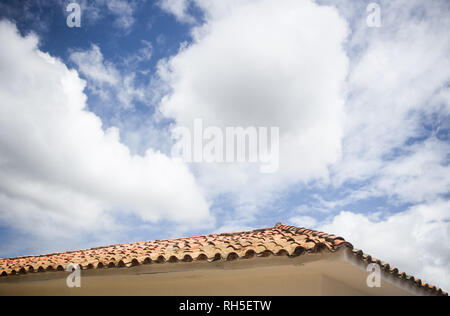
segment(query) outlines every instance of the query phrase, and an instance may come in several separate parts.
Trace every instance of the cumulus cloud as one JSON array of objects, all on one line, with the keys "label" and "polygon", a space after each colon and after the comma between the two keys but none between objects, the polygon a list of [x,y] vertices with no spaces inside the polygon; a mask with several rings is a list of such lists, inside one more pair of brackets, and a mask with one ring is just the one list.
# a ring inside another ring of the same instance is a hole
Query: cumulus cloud
[{"label": "cumulus cloud", "polygon": [[360,249],[376,258],[387,262],[406,272],[419,277],[423,280],[446,289],[450,289],[450,215],[448,211],[450,207],[450,201],[441,200],[430,203],[415,205],[404,212],[402,212],[388,217],[382,220],[375,221],[362,214],[358,214],[344,211],[332,219],[330,223],[319,226],[320,230],[343,236],[347,240],[353,243],[354,247]]},{"label": "cumulus cloud", "polygon": [[343,86],[347,72],[348,61],[342,46],[348,32],[345,21],[340,18],[336,9],[329,7],[321,7],[309,0],[275,2],[277,1],[229,1],[226,5],[223,1],[195,2],[205,13],[207,21],[201,26],[192,29],[193,43],[181,48],[179,53],[161,65],[160,76],[173,91],[163,99],[159,108],[164,115],[175,119],[177,126],[191,127],[195,118],[202,118],[205,126],[217,126],[221,128],[229,126],[275,126],[280,128],[280,169],[275,175],[261,176],[255,167],[244,165],[199,165],[199,174],[208,188],[213,184],[214,192],[238,192],[244,203],[254,197],[261,202],[260,196],[297,181],[306,181],[316,178],[328,179],[327,166],[335,162],[340,156],[344,108],[344,95]]},{"label": "cumulus cloud", "polygon": [[172,159],[159,152],[148,149],[144,156],[131,155],[129,149],[120,142],[118,128],[103,130],[100,118],[86,110],[85,82],[79,78],[77,72],[69,69],[59,60],[39,51],[37,36],[21,37],[12,23],[2,21],[0,25],[0,41],[5,44],[0,53],[0,161],[0,223],[37,237],[48,236],[67,240],[66,246],[71,243],[70,239],[90,235],[99,236],[104,233],[114,231],[119,225],[114,219],[115,214],[136,216],[143,221],[154,222],[164,220],[193,228],[211,224],[212,220],[207,203],[193,176],[183,163]]}]

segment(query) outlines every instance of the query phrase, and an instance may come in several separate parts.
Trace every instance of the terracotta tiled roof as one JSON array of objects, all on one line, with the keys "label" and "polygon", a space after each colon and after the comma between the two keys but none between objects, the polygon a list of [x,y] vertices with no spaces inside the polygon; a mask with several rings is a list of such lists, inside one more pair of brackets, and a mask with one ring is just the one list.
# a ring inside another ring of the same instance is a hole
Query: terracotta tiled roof
[{"label": "terracotta tiled roof", "polygon": [[121,244],[78,251],[12,258],[0,259],[0,276],[4,276],[51,271],[63,271],[71,263],[79,264],[84,269],[99,269],[117,267],[129,267],[144,264],[169,262],[214,261],[223,260],[227,261],[250,258],[256,256],[297,256],[307,253],[315,253],[323,251],[335,252],[344,246],[351,249],[353,254],[366,263],[378,263],[385,271],[406,282],[412,282],[419,287],[438,295],[448,295],[446,292],[409,275],[356,249],[351,244],[340,237],[308,229],[284,225],[280,223],[273,227],[243,232],[215,234],[175,239]]}]

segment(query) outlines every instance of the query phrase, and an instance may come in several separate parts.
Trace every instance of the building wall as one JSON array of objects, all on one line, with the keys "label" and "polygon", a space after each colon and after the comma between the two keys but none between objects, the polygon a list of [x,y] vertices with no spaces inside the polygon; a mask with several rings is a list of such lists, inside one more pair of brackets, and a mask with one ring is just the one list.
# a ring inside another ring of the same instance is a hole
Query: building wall
[{"label": "building wall", "polygon": [[327,255],[314,255],[304,255],[296,258],[278,257],[243,259],[230,262],[175,263],[153,264],[129,268],[116,268],[97,270],[81,271],[81,288],[67,288],[65,279],[69,273],[61,272],[52,272],[29,275],[13,276],[0,280],[0,295],[181,295],[193,295],[197,296],[218,295],[373,295],[408,295],[413,294],[388,282],[382,282],[382,287],[378,289],[369,288],[366,284],[367,272],[345,260],[343,256],[333,254]]}]

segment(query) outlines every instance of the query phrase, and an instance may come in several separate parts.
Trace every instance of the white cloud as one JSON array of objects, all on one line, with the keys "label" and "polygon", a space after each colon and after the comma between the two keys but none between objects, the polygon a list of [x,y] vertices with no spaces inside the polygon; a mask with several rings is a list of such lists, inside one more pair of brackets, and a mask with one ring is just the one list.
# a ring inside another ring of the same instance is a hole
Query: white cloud
[{"label": "white cloud", "polygon": [[450,286],[450,215],[448,211],[450,207],[450,202],[441,200],[432,203],[416,205],[404,212],[396,214],[380,221],[370,220],[366,215],[347,212],[342,212],[332,219],[330,223],[320,226],[319,230],[342,236],[348,241],[353,243],[354,247],[360,249],[376,258],[387,262],[401,270],[420,278],[425,281],[448,290]]},{"label": "white cloud", "polygon": [[175,16],[175,17],[179,22],[188,23],[194,23],[195,19],[190,15],[188,11],[191,1],[187,0],[159,0],[158,4],[162,10]]},{"label": "white cloud", "polygon": [[97,0],[97,2],[104,3],[110,12],[112,12],[116,16],[115,25],[123,29],[130,29],[135,21],[133,16],[134,10],[134,5],[135,7],[134,1],[114,0],[107,0],[101,1]]},{"label": "white cloud", "polygon": [[143,45],[136,53],[132,54],[125,59],[124,63],[129,66],[133,66],[138,65],[143,62],[149,61],[151,59],[153,52],[153,47],[152,43],[146,40],[141,40],[141,44]]},{"label": "white cloud", "polygon": [[114,66],[110,63],[104,62],[104,59],[99,47],[96,44],[92,45],[90,50],[86,51],[78,51],[71,53],[70,58],[78,67],[80,73],[84,75],[89,79],[100,84],[107,83],[105,84],[116,85],[119,81],[120,74]]},{"label": "white cloud", "polygon": [[[348,100],[342,161],[333,167],[335,174],[334,181],[339,185],[348,180],[366,180],[379,173],[386,164],[386,156],[394,156],[393,152],[400,147],[404,152],[409,138],[423,137],[426,133],[423,122],[436,117],[445,118],[449,113],[448,83],[450,79],[448,70],[450,66],[450,42],[446,31],[450,26],[448,18],[448,7],[446,1],[434,1],[425,4],[421,1],[384,1],[380,3],[382,10],[382,28],[370,29],[364,24],[357,24],[349,45],[350,50],[360,50],[353,59],[348,85],[350,98]],[[365,17],[356,12],[351,18],[364,21]],[[432,148],[439,150],[446,145],[442,142]]]},{"label": "white cloud", "polygon": [[[103,101],[111,105],[118,103],[117,105],[126,109],[134,108],[133,101],[146,101],[146,94],[147,96],[146,86],[136,86],[135,81],[136,73],[131,71],[124,73],[120,72],[114,64],[104,60],[103,56],[100,49],[97,45],[93,44],[90,50],[72,52],[70,56],[70,60],[75,63],[79,71],[89,82],[88,88],[94,93],[100,96]],[[129,68],[131,63],[145,60],[151,58],[151,52],[147,41],[143,48],[135,55],[130,57],[125,62]]]},{"label": "white cloud", "polygon": [[319,6],[308,0],[279,1],[258,1],[208,1],[195,3],[204,11],[207,20],[205,24],[192,30],[194,41],[162,65],[160,75],[173,91],[161,101],[161,112],[167,116],[174,118],[179,126],[191,127],[195,118],[203,119],[205,126],[278,126],[280,130],[280,171],[273,175],[260,175],[257,168],[245,165],[199,165],[199,174],[205,187],[213,189],[215,194],[226,192],[237,193],[244,204],[252,199],[256,203],[262,203],[269,194],[297,181],[306,181],[317,178],[328,179],[328,165],[334,163],[340,156],[344,109],[344,94],[343,87],[347,72],[348,61],[342,46],[347,34],[346,23],[333,8]]},{"label": "white cloud", "polygon": [[431,201],[450,192],[450,169],[447,163],[450,147],[448,143],[445,143],[432,138],[419,145],[411,146],[412,153],[406,156],[400,157],[391,162],[387,163],[383,167],[377,180],[375,181],[374,186],[382,195],[389,196],[396,196],[403,201],[416,203],[426,201]]},{"label": "white cloud", "polygon": [[[79,237],[94,236],[99,239],[105,232],[114,232],[120,225],[113,218],[117,215],[134,215],[144,221],[154,222],[164,220],[192,228],[212,224],[212,219],[202,192],[193,176],[185,165],[151,149],[146,152],[144,156],[130,155],[129,149],[119,141],[119,131],[115,127],[103,131],[101,119],[86,110],[85,82],[80,79],[76,71],[67,69],[63,62],[37,50],[38,40],[33,34],[23,39],[11,23],[3,21],[0,25],[0,41],[5,44],[0,52],[0,163],[0,222],[4,225],[49,241],[57,237],[67,241],[65,248]],[[40,250],[50,245],[41,243]]]},{"label": "white cloud", "polygon": [[[100,99],[90,99],[89,107],[92,111],[103,115],[104,124],[108,126],[117,126],[120,130],[120,139],[130,150],[132,154],[144,154],[148,148],[160,150],[166,153],[170,153],[171,139],[168,129],[161,127],[161,118],[158,109],[154,108],[156,101],[155,90],[152,86],[153,82],[149,74],[149,70],[145,68],[152,56],[153,47],[149,41],[141,40],[142,47],[135,52],[128,55],[116,64],[104,58],[100,48],[95,44],[86,50],[72,50],[69,59],[76,67],[78,71],[87,81],[87,89]],[[138,103],[147,105],[149,110],[155,110],[153,115],[148,114],[144,115],[134,107]],[[147,82],[145,77],[150,77]],[[144,77],[143,81],[139,76]]]},{"label": "white cloud", "polygon": [[349,96],[347,100],[345,129],[341,159],[331,167],[331,178],[334,188],[344,188],[350,183],[362,184],[356,191],[352,191],[336,204],[343,206],[372,197],[390,197],[390,203],[428,203],[444,198],[450,188],[448,157],[450,150],[447,137],[439,137],[439,129],[448,130],[450,101],[449,92],[450,44],[446,30],[450,25],[448,18],[448,7],[445,1],[424,2],[415,1],[381,1],[382,28],[370,29],[365,25],[365,15],[361,15],[361,7],[354,7],[350,1],[338,1],[338,7],[352,23],[353,31],[348,44],[348,50],[352,57],[348,82]]}]

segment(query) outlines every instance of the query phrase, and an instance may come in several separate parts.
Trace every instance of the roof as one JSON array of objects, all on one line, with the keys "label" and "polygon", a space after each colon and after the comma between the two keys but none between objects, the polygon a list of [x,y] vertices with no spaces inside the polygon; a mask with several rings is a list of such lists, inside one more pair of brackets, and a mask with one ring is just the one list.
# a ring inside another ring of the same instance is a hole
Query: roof
[{"label": "roof", "polygon": [[449,296],[446,292],[432,285],[426,283],[395,268],[356,249],[348,242],[344,238],[317,231],[285,225],[279,223],[273,227],[233,233],[225,233],[183,238],[122,244],[76,251],[21,257],[0,259],[0,275],[4,277],[14,275],[52,271],[65,271],[66,267],[72,263],[80,265],[82,269],[100,269],[117,267],[121,268],[153,263],[204,261],[211,262],[221,260],[229,261],[254,257],[277,256],[299,256],[305,253],[335,252],[342,248],[349,248],[358,259],[367,263],[378,263],[382,269],[397,278],[410,282],[421,288],[434,294]]}]

